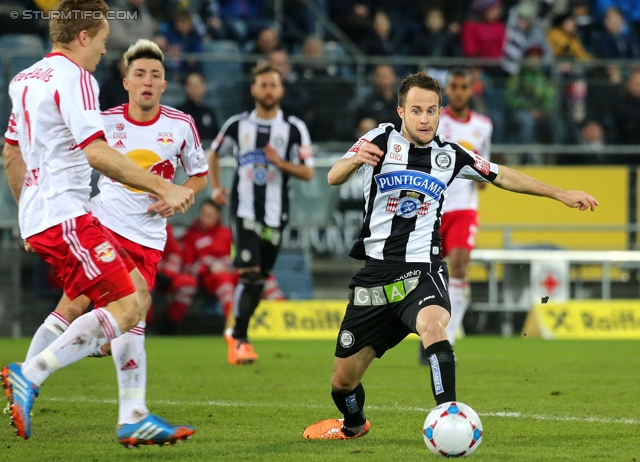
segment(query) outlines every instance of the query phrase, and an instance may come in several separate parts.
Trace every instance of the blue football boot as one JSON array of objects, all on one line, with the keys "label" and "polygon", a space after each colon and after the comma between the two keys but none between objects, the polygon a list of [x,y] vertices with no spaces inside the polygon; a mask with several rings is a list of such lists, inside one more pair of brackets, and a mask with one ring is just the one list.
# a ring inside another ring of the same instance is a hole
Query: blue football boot
[{"label": "blue football boot", "polygon": [[158,416],[150,414],[145,419],[135,424],[123,424],[117,431],[117,437],[120,443],[127,448],[136,447],[140,445],[156,445],[174,444],[180,440],[185,440],[192,436],[196,431],[193,426],[183,425],[173,426]]},{"label": "blue football boot", "polygon": [[2,382],[7,397],[10,403],[10,414],[12,421],[12,425],[16,427],[16,434],[24,439],[29,439],[31,432],[31,411],[39,390],[30,381],[26,379],[22,373],[20,363],[12,363],[3,367],[1,372]]}]

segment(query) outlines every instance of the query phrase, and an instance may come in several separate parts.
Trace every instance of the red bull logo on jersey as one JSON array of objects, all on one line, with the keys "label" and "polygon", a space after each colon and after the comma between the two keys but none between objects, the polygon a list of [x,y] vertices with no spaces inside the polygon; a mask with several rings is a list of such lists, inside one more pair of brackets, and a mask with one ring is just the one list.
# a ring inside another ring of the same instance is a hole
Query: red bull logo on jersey
[{"label": "red bull logo on jersey", "polygon": [[115,260],[116,256],[116,252],[112,245],[107,241],[106,241],[99,245],[94,248],[95,256],[96,259],[101,261],[105,263],[109,263]]},{"label": "red bull logo on jersey", "polygon": [[170,160],[168,159],[164,161],[156,164],[151,167],[150,172],[170,181],[172,180],[175,173],[175,168]]},{"label": "red bull logo on jersey", "polygon": [[158,136],[157,141],[159,146],[164,148],[168,148],[172,146],[173,146],[174,141],[172,135],[172,133],[158,133]]},{"label": "red bull logo on jersey", "polygon": [[[125,155],[135,164],[143,169],[155,174],[170,181],[172,180],[175,173],[175,168],[171,160],[167,159],[163,161],[161,157],[153,151],[145,149],[137,149],[127,152]],[[147,194],[143,191],[125,185],[123,186],[133,192]]]},{"label": "red bull logo on jersey", "polygon": [[405,190],[414,191],[428,196],[437,201],[445,190],[446,186],[443,182],[432,176],[423,172],[411,170],[401,170],[377,174],[374,178],[380,193],[384,193],[399,190]]}]

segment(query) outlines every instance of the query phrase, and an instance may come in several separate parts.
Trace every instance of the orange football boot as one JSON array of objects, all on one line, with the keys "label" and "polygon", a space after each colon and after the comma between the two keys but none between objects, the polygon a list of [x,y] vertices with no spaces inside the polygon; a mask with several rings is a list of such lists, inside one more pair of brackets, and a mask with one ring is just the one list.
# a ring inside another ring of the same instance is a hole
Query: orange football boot
[{"label": "orange football boot", "polygon": [[357,438],[364,436],[370,431],[370,422],[366,420],[364,427],[358,434],[351,436],[346,435],[343,431],[343,423],[344,419],[328,419],[317,422],[306,428],[303,434],[304,439],[341,439],[341,440]]}]

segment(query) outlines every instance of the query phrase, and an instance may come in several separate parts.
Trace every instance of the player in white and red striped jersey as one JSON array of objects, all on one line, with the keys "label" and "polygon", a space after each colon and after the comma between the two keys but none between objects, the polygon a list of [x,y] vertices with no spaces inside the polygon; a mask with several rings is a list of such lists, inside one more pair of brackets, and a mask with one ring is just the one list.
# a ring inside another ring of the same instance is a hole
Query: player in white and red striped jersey
[{"label": "player in white and red striped jersey", "polygon": [[[102,117],[108,142],[124,156],[143,169],[153,173],[171,182],[180,162],[189,177],[183,185],[197,194],[206,186],[208,168],[194,120],[185,113],[160,104],[161,95],[165,88],[163,54],[157,45],[147,40],[140,40],[126,51],[123,58],[126,69],[124,84],[129,93],[129,103],[104,111]],[[145,425],[150,416],[144,397],[146,393],[146,353],[144,348],[145,320],[152,301],[148,295],[154,284],[158,265],[167,240],[167,216],[171,215],[171,209],[157,197],[102,176],[98,183],[100,193],[91,199],[90,206],[92,213],[113,235],[116,240],[126,251],[146,281],[143,316],[137,325],[124,335],[111,343],[120,388],[119,441],[128,446],[147,443],[144,437],[131,437],[135,426]],[[45,321],[33,338],[27,359],[40,352],[56,339],[56,332],[65,331],[65,321],[71,322],[82,314],[90,304],[90,299],[81,296],[72,301],[64,294],[58,306]]]},{"label": "player in white and red striped jersey", "polygon": [[5,136],[3,154],[8,183],[19,206],[20,231],[27,250],[34,250],[55,268],[66,295],[72,300],[84,294],[97,308],[78,319],[45,350],[23,363],[12,363],[2,368],[1,378],[10,402],[10,412],[18,435],[27,440],[31,433],[30,413],[41,384],[55,371],[79,360],[136,326],[145,309],[139,297],[146,289],[140,273],[114,238],[89,212],[90,178],[92,167],[110,178],[161,197],[159,208],[184,212],[194,203],[193,189],[171,184],[158,176],[138,168],[105,142],[105,131],[98,107],[98,85],[91,75],[103,54],[110,27],[106,19],[107,5],[101,0],[62,0],[55,7],[56,13],[49,22],[53,49],[46,57],[14,77],[9,86],[12,108],[11,122]]},{"label": "player in white and red striped jersey", "polygon": [[[484,189],[488,184],[457,178],[449,185],[441,219],[442,255],[447,258],[450,272],[449,291],[451,306],[451,318],[446,330],[450,343],[454,345],[456,334],[461,328],[468,301],[468,283],[466,279],[466,273],[470,258],[470,253],[474,246],[479,223],[478,218],[478,189]],[[493,127],[490,119],[470,109],[470,101],[472,94],[471,79],[467,71],[460,69],[450,71],[445,89],[449,101],[440,118],[440,124],[437,133],[448,141],[457,143],[489,160]]]}]

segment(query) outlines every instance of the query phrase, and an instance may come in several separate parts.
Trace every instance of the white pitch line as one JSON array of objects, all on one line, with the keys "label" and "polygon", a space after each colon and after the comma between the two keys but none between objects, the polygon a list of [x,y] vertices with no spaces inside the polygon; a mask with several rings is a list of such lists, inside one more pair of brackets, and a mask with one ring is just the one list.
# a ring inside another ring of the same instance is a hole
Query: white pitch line
[{"label": "white pitch line", "polygon": [[[587,417],[542,415],[538,414],[526,414],[519,412],[481,412],[477,414],[482,417],[489,417],[538,420],[549,421],[592,422],[598,423],[640,424],[640,420],[624,418],[609,418],[593,416]],[[299,403],[295,405],[271,403],[259,403],[216,401],[187,401],[165,400],[148,400],[150,404],[185,406],[214,407],[234,407],[291,408],[326,409],[335,409],[335,406]],[[111,404],[118,404],[118,399],[102,399],[51,397],[42,397],[38,401],[78,403]],[[385,411],[418,412],[425,414],[429,413],[433,408],[411,407],[398,407],[367,405],[366,408],[370,410]]]}]

